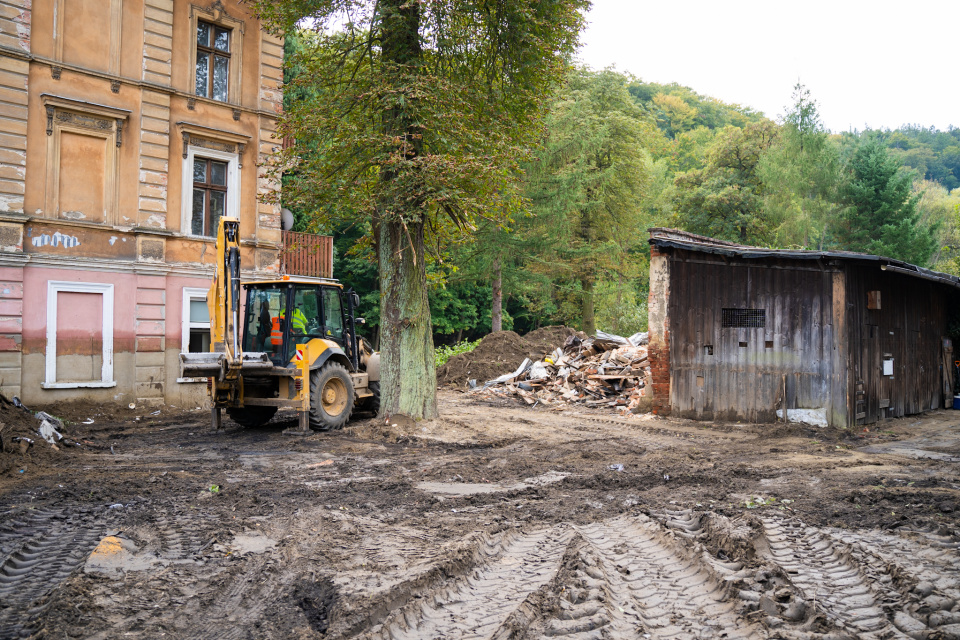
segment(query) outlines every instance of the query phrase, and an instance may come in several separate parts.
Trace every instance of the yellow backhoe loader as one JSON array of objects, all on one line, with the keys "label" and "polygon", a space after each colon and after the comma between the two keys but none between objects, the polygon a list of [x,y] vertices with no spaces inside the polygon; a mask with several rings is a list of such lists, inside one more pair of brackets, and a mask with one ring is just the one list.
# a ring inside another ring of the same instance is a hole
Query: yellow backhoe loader
[{"label": "yellow backhoe loader", "polygon": [[354,316],[360,297],[333,279],[291,276],[240,282],[239,220],[223,216],[218,227],[216,271],[207,298],[211,324],[211,353],[180,353],[181,377],[207,377],[212,404],[212,421],[215,428],[222,428],[222,409],[241,426],[257,426],[268,422],[282,406],[299,411],[299,431],[339,429],[348,421],[355,406],[375,412],[379,411],[379,354],[372,351],[356,333],[356,326],[364,321]]}]

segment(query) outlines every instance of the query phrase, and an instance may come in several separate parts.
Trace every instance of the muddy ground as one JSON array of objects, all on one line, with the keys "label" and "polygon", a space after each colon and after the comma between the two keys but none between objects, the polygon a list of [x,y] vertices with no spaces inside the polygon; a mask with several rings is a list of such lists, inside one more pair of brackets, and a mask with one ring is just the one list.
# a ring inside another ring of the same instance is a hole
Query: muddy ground
[{"label": "muddy ground", "polygon": [[707,424],[645,415],[622,417],[599,411],[533,409],[445,390],[440,395],[441,419],[419,425],[358,419],[339,432],[297,438],[280,433],[294,421],[281,415],[265,428],[210,430],[207,412],[108,411],[94,418],[97,407],[62,408],[66,434],[80,444],[52,452],[42,443],[0,457],[0,637],[111,638],[960,638],[960,466],[960,412],[943,411],[852,432],[779,425]]}]

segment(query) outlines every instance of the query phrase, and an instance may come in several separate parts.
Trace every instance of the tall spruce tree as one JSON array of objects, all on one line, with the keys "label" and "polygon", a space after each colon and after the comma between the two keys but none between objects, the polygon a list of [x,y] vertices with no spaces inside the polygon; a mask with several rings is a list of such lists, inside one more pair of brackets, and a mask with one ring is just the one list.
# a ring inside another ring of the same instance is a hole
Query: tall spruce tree
[{"label": "tall spruce tree", "polygon": [[898,259],[926,267],[936,247],[937,224],[927,225],[921,221],[921,214],[917,209],[918,195],[912,193],[913,173],[904,170],[898,160],[892,157],[882,142],[874,136],[861,139],[846,167],[847,181],[842,190],[843,202],[849,206],[843,217],[843,223],[838,235],[843,248]]},{"label": "tall spruce tree", "polygon": [[794,88],[793,102],[784,116],[780,135],[761,158],[758,167],[758,173],[764,185],[763,207],[773,229],[774,245],[822,249],[835,242],[833,235],[840,209],[837,191],[840,176],[839,149],[821,123],[817,102],[811,98],[810,90],[799,82]]}]

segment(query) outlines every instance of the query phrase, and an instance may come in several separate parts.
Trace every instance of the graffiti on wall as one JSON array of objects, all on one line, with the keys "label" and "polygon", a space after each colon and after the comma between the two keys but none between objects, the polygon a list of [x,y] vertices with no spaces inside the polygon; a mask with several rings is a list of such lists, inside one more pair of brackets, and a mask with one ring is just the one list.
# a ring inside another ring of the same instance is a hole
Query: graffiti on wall
[{"label": "graffiti on wall", "polygon": [[67,235],[63,234],[58,231],[52,234],[41,234],[31,239],[32,245],[36,247],[50,246],[57,247],[62,246],[66,248],[72,248],[81,244],[79,240],[76,236]]}]

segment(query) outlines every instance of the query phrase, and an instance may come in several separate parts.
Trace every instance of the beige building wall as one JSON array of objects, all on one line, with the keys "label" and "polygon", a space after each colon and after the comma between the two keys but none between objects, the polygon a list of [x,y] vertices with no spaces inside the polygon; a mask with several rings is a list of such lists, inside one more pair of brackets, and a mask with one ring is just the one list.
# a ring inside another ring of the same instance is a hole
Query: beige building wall
[{"label": "beige building wall", "polygon": [[[37,404],[78,397],[117,401],[194,403],[206,396],[203,383],[178,381],[177,358],[185,340],[190,295],[208,286],[215,253],[214,238],[192,233],[193,160],[203,157],[227,165],[226,213],[240,216],[244,271],[275,272],[280,244],[279,209],[259,199],[277,189],[264,168],[280,142],[272,137],[282,102],[282,41],[265,33],[240,0],[4,0],[0,18],[0,391]],[[56,301],[81,300],[99,312],[112,303],[112,317],[99,322],[111,333],[110,349],[90,356],[113,365],[111,377],[70,386],[65,370],[77,352],[61,319],[51,337],[49,308],[62,312]],[[197,59],[214,54],[197,47],[198,21],[229,35],[227,94],[197,95]]]}]

